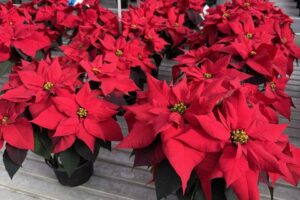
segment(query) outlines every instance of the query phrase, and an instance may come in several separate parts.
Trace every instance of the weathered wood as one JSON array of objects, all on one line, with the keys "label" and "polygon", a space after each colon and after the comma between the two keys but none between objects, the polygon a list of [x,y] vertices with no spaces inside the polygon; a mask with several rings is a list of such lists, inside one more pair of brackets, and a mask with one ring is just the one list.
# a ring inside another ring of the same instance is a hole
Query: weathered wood
[{"label": "weathered wood", "polygon": [[[25,162],[23,167],[15,177],[13,181],[10,180],[4,168],[1,158],[0,159],[0,199],[20,200],[18,199],[31,200],[37,199],[44,200],[82,200],[80,199],[92,200],[156,200],[153,184],[147,184],[151,179],[151,174],[147,168],[142,168],[132,169],[133,161],[130,157],[130,150],[113,149],[111,153],[105,150],[101,150],[99,157],[95,164],[95,174],[88,183],[82,186],[74,188],[63,187],[57,181],[52,170],[47,167],[41,158],[33,154],[29,154],[28,158]],[[295,97],[294,100],[297,108],[292,110],[292,118],[290,126],[286,132],[290,137],[291,142],[300,147],[300,67],[295,66],[295,71],[288,85],[287,92]],[[291,186],[283,181],[279,181],[276,185],[275,190],[275,200],[299,200],[300,189]],[[159,78],[171,81],[171,67],[174,63],[165,60],[160,68]],[[294,8],[295,2],[292,0],[287,0],[283,1],[277,0],[276,4],[280,6],[291,16],[296,16]],[[261,184],[260,188],[262,200],[270,200],[268,189]],[[115,0],[101,0],[103,6],[110,8],[116,8]],[[127,134],[126,125],[124,120],[118,119],[125,134]],[[6,81],[2,78],[0,78],[0,85]],[[281,117],[280,117],[281,122],[289,122]],[[167,200],[175,200],[174,195]],[[294,25],[295,30],[298,28]]]}]

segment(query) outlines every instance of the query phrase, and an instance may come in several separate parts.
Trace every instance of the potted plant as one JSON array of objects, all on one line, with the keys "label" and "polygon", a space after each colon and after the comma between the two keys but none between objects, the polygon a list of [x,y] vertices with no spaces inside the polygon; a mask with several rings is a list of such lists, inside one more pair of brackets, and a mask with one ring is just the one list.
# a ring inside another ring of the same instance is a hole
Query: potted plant
[{"label": "potted plant", "polygon": [[288,80],[293,70],[293,61],[300,57],[299,50],[294,43],[294,35],[290,27],[292,22],[288,16],[284,14],[269,2],[244,0],[228,2],[215,8],[209,9],[208,14],[202,23],[198,33],[191,33],[187,41],[191,47],[175,59],[179,63],[173,67],[173,83],[169,86],[166,82],[157,80],[148,75],[148,90],[138,93],[136,105],[124,106],[129,135],[117,146],[121,148],[132,148],[135,156],[134,166],[151,166],[158,200],[174,194],[180,199],[239,199],[244,200],[259,199],[258,181],[265,183],[270,189],[272,199],[274,183],[280,178],[296,186],[299,181],[300,149],[294,146],[283,133],[288,124],[280,124],[278,118],[279,114],[290,120],[290,112],[293,105],[291,97],[284,92]]},{"label": "potted plant", "polygon": [[[138,89],[134,82],[130,77],[130,68],[126,65],[132,56],[121,52],[121,48],[131,48],[140,44],[133,41],[123,46],[123,38],[118,38],[118,23],[116,15],[100,6],[98,1],[87,1],[88,5],[84,3],[69,7],[67,1],[56,1],[46,0],[26,3],[18,7],[14,7],[11,3],[1,4],[2,19],[3,23],[1,27],[4,36],[1,41],[1,60],[4,71],[9,72],[9,81],[3,86],[0,98],[3,105],[7,105],[5,109],[1,106],[1,142],[6,141],[7,151],[4,155],[5,165],[11,177],[15,174],[24,160],[27,150],[31,150],[44,157],[46,162],[54,171],[61,184],[71,186],[81,185],[89,179],[93,172],[93,163],[97,156],[100,147],[111,149],[111,141],[117,141],[122,139],[121,130],[116,120],[116,115],[122,113],[114,103],[124,103],[122,96]],[[121,45],[119,49],[115,49],[110,45],[112,41]],[[12,127],[15,131],[15,136],[7,133]],[[10,31],[17,35],[9,35]]]},{"label": "potted plant", "polygon": [[[131,38],[119,33],[117,16],[110,11],[101,7],[98,1],[87,1],[69,6],[67,1],[42,0],[26,3],[16,8],[11,3],[1,5],[9,12],[16,13],[13,19],[20,24],[24,23],[36,28],[36,33],[22,43],[23,35],[15,48],[2,49],[3,65],[10,63],[6,59],[15,60],[9,74],[9,80],[2,89],[1,100],[17,106],[24,105],[18,114],[26,119],[30,125],[31,131],[27,133],[34,137],[34,148],[30,146],[34,152],[44,157],[46,162],[54,171],[58,179],[63,185],[74,186],[82,184],[89,179],[93,172],[93,163],[97,156],[100,147],[111,149],[111,141],[122,140],[121,131],[116,121],[116,115],[122,115],[124,111],[118,107],[128,103],[133,104],[136,91],[143,87],[143,83],[140,77],[155,70],[155,65],[152,61],[153,52],[159,53],[159,51],[153,51],[150,44],[139,38]],[[16,29],[14,21],[7,21],[9,27]],[[32,40],[33,48],[28,45]],[[3,32],[7,31],[3,27]],[[161,43],[161,48],[165,47]]]}]

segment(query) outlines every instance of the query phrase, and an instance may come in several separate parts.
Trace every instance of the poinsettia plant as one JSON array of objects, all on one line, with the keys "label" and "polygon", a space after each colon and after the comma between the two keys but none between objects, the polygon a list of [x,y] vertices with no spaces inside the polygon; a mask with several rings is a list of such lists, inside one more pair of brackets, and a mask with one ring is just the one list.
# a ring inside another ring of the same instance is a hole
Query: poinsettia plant
[{"label": "poinsettia plant", "polygon": [[[152,60],[152,51],[143,40],[134,38],[125,37],[118,33],[118,20],[115,14],[99,5],[99,1],[93,0],[88,0],[73,6],[68,6],[68,1],[35,0],[16,7],[9,3],[0,5],[2,9],[1,22],[7,24],[11,38],[1,41],[1,45],[8,46],[8,51],[3,52],[3,66],[12,63],[8,81],[1,90],[1,104],[6,105],[1,112],[1,143],[6,145],[4,156],[4,162],[7,170],[12,177],[20,167],[25,158],[27,150],[32,150],[45,158],[47,163],[57,171],[66,171],[69,177],[81,166],[96,159],[100,146],[111,150],[111,141],[118,141],[122,139],[121,130],[116,119],[117,114],[123,114],[118,105],[127,103],[129,95],[139,90],[139,82],[133,78],[134,69],[138,67],[145,73],[150,73],[155,67]],[[14,13],[13,22],[9,22],[12,13]],[[3,31],[7,30],[3,24]],[[18,30],[24,26],[24,30]]]},{"label": "poinsettia plant", "polygon": [[179,199],[232,199],[237,198],[241,200],[259,199],[258,181],[264,182],[270,189],[272,199],[274,183],[280,178],[296,186],[300,178],[299,149],[289,142],[288,136],[283,133],[288,125],[279,123],[279,114],[290,120],[292,101],[291,97],[285,93],[286,85],[293,71],[294,60],[300,57],[300,49],[294,44],[294,33],[290,27],[292,20],[279,9],[269,2],[261,0],[234,0],[208,10],[208,14],[198,26],[200,30],[189,33],[186,41],[190,48],[175,58],[178,63],[173,69],[173,82],[169,85],[165,82],[147,76],[148,88],[145,92],[138,92],[136,104],[123,107],[126,111],[125,116],[130,134],[117,147],[122,148],[133,148],[135,166],[151,166],[158,200],[175,193]]}]

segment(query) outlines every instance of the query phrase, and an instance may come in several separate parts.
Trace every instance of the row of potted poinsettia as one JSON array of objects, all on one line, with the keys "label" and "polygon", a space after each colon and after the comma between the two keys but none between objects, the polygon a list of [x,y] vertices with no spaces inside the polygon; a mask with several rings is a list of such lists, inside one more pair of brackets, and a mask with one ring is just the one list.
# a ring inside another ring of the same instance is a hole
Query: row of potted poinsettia
[{"label": "row of potted poinsettia", "polygon": [[[20,167],[26,156],[28,149],[46,158],[46,163],[53,168],[62,184],[74,186],[85,182],[92,175],[92,163],[96,159],[100,146],[111,150],[111,141],[118,141],[122,139],[121,129],[116,121],[116,115],[122,115],[124,112],[120,105],[134,103],[137,89],[142,88],[145,81],[145,73],[157,74],[156,66],[161,62],[164,49],[167,44],[166,40],[171,40],[171,30],[173,38],[183,38],[189,27],[182,27],[178,33],[174,26],[176,19],[176,10],[168,7],[170,11],[164,11],[159,14],[154,15],[155,7],[150,10],[153,14],[135,24],[130,24],[130,13],[125,14],[123,32],[119,34],[117,17],[110,11],[101,7],[97,1],[87,1],[70,8],[67,1],[36,0],[16,7],[10,2],[6,4],[1,4],[1,32],[3,36],[1,40],[0,58],[2,71],[7,71],[12,67],[9,77],[9,81],[2,87],[1,104],[1,142],[5,146],[4,163],[9,174],[12,178]],[[148,6],[153,4],[149,2],[140,8],[144,15],[148,15]],[[169,45],[168,49],[178,49],[177,45]],[[180,25],[184,22],[182,13]],[[162,10],[167,7],[161,5]],[[164,33],[164,38],[159,36]]]},{"label": "row of potted poinsettia", "polygon": [[[45,158],[47,164],[53,168],[60,182],[65,185],[74,186],[84,183],[92,174],[93,164],[101,147],[111,150],[111,141],[121,141],[117,148],[132,148],[135,156],[135,166],[151,166],[159,200],[175,192],[179,199],[232,199],[235,194],[240,200],[259,199],[257,181],[261,180],[271,188],[279,178],[296,185],[300,178],[300,149],[289,143],[287,136],[283,133],[288,124],[279,124],[278,113],[290,120],[292,100],[284,91],[293,69],[293,61],[300,57],[300,51],[293,42],[294,34],[291,29],[291,19],[271,3],[257,0],[235,0],[210,9],[203,22],[200,17],[205,2],[200,0],[187,1],[181,0],[148,0],[123,13],[121,35],[118,29],[118,19],[113,13],[101,7],[99,1],[91,0],[69,7],[67,1],[35,0],[15,8],[11,3],[1,4],[0,51],[1,69],[12,67],[7,84],[2,89],[0,104],[1,132],[1,142],[4,147],[3,161],[9,174],[12,178],[24,160],[29,149]],[[173,69],[173,81],[171,85],[156,79],[158,68],[163,57],[174,59],[179,63]],[[116,120],[116,115],[125,116],[130,134],[123,139],[120,127]],[[147,90],[143,86],[147,80]]]}]

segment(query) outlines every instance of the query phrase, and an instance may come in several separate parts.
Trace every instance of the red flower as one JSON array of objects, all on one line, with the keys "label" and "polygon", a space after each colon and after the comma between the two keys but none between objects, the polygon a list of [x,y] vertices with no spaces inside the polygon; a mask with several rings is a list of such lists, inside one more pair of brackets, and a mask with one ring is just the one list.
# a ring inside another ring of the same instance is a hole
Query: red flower
[{"label": "red flower", "polygon": [[130,45],[127,46],[126,51],[127,52],[129,52],[128,57],[127,57],[130,62],[130,66],[133,67],[139,67],[145,72],[151,73],[152,70],[156,68],[151,57],[151,52],[143,41],[137,39],[130,41]]},{"label": "red flower", "polygon": [[[35,97],[34,102],[47,101],[48,97],[58,95],[69,94],[74,92],[73,85],[77,77],[76,72],[69,70],[62,70],[57,58],[50,65],[43,61],[40,62],[38,67],[36,71],[26,70],[22,71],[18,71],[18,75],[21,81],[21,85],[13,89],[7,91],[1,98],[4,99],[15,102],[19,102],[28,101]],[[20,94],[20,91],[24,92]],[[68,74],[64,73],[68,72]]]},{"label": "red flower", "polygon": [[185,38],[185,37],[188,33],[188,28],[184,26],[185,20],[185,14],[180,14],[174,7],[169,10],[168,15],[167,31],[170,35],[172,39],[173,43],[173,46],[176,46],[180,44]]},{"label": "red flower", "polygon": [[66,57],[76,62],[80,62],[81,60],[85,60],[89,58],[87,50],[90,46],[91,45],[91,41],[86,38],[82,35],[80,34],[76,36],[76,39],[73,39],[71,43],[71,44],[61,46],[60,49],[62,50]]},{"label": "red flower", "polygon": [[291,106],[293,106],[293,103],[291,97],[287,94],[285,92],[286,86],[289,79],[282,77],[280,78],[275,78],[271,81],[266,84],[265,95],[270,99],[275,101],[271,104],[281,115],[282,115],[288,119],[290,120],[291,112]]},{"label": "red flower", "polygon": [[[0,27],[0,35],[1,33],[0,43],[6,47],[8,47],[12,46],[16,48],[21,50],[24,53],[29,56],[34,57],[37,51],[51,46],[51,43],[49,38],[43,33],[39,31],[37,26],[28,24],[20,24],[16,25],[12,24],[12,25],[8,24],[10,25],[5,25]],[[4,51],[7,52],[7,49],[4,48]]]},{"label": "red flower", "polygon": [[193,81],[199,81],[209,83],[216,80],[220,80],[224,78],[224,77],[228,77],[232,79],[238,78],[241,81],[248,79],[250,76],[235,69],[229,68],[228,68],[231,58],[231,56],[224,56],[216,61],[215,63],[208,59],[199,67],[186,67],[182,68],[182,70],[187,76],[187,77]]},{"label": "red flower", "polygon": [[24,117],[20,116],[24,111],[26,106],[26,104],[16,104],[1,100],[0,101],[0,148],[2,148],[4,142],[6,142],[12,146],[19,149],[29,150],[33,150],[34,146],[33,130],[31,125],[28,120]]},{"label": "red flower", "polygon": [[239,14],[250,15],[248,14],[258,17],[258,18],[263,16],[264,12],[268,12],[273,8],[273,4],[270,2],[263,1],[259,0],[233,0],[232,2],[235,9]]},{"label": "red flower", "polygon": [[72,98],[68,97],[55,97],[53,100],[55,107],[50,107],[33,120],[33,123],[45,128],[51,129],[55,129],[54,135],[52,136],[54,141],[56,141],[53,151],[55,153],[61,152],[72,146],[76,138],[82,140],[93,152],[96,138],[106,141],[117,141],[122,139],[121,129],[118,124],[113,118],[116,113],[116,106],[101,99],[92,93],[88,84],[85,84],[75,97]]},{"label": "red flower", "polygon": [[[126,119],[129,126],[129,135],[120,143],[118,147],[127,148],[133,148],[138,149],[147,147],[154,142],[157,136],[160,136],[162,144],[162,151],[180,177],[182,181],[183,190],[185,190],[187,182],[194,167],[202,160],[204,156],[202,152],[198,152],[187,146],[175,139],[178,135],[184,135],[186,131],[187,127],[191,126],[195,124],[195,115],[204,114],[209,112],[213,109],[220,97],[219,89],[205,88],[201,86],[194,91],[191,91],[191,87],[187,85],[185,78],[172,87],[168,87],[165,82],[156,80],[149,75],[148,76],[148,90],[145,94],[145,97],[141,98],[140,105],[129,106],[125,108],[128,114]],[[221,87],[220,85],[216,85],[216,88]],[[156,157],[160,158],[163,156],[158,156]],[[157,163],[155,159],[153,163]]]},{"label": "red flower", "polygon": [[128,69],[128,63],[126,56],[128,52],[125,52],[125,49],[127,45],[125,38],[121,37],[117,39],[115,39],[112,35],[108,34],[106,34],[102,40],[100,40],[104,48],[104,61],[110,63],[115,66],[122,70]]},{"label": "red flower", "polygon": [[[223,102],[223,107],[221,113],[219,110],[217,117],[212,113],[209,115],[201,115],[197,117],[199,123],[206,133],[208,137],[215,140],[210,142],[209,147],[203,139],[202,133],[181,135],[179,139],[197,150],[205,148],[209,152],[221,152],[221,155],[214,169],[221,171],[226,181],[226,185],[232,187],[241,200],[248,200],[251,194],[253,199],[258,199],[257,184],[259,171],[263,171],[277,173],[282,173],[279,162],[283,155],[280,151],[280,146],[276,144],[282,133],[287,126],[286,124],[270,124],[255,105],[253,108],[249,108],[245,96],[240,92],[236,92],[233,96]],[[268,148],[272,146],[272,150]],[[254,182],[256,187],[254,188]]]},{"label": "red flower", "polygon": [[257,27],[254,24],[254,20],[253,22],[252,16],[245,16],[244,18],[238,21],[234,21],[230,23],[230,25],[234,33],[238,34],[246,39],[254,41],[252,42],[257,46],[262,43],[268,44],[272,44],[272,40],[275,36],[275,35],[270,33],[270,31],[274,31],[274,27],[273,29],[274,24],[269,24],[265,23]]},{"label": "red flower", "polygon": [[55,15],[56,23],[55,25],[62,26],[68,28],[74,28],[78,27],[83,19],[82,19],[77,15],[73,13],[77,13],[76,12],[74,9],[74,7],[65,7],[64,9],[58,10],[56,12],[56,17]]},{"label": "red flower", "polygon": [[273,71],[274,70],[272,62],[276,54],[277,49],[272,45],[266,44],[262,44],[256,47],[255,43],[254,42],[243,37],[240,37],[238,41],[232,43],[232,45],[242,58],[244,60],[240,63],[241,65],[240,66],[236,65],[234,67],[239,68],[243,67],[243,63],[246,64],[254,70],[260,74],[264,75],[267,77],[272,77]]},{"label": "red flower", "polygon": [[280,26],[280,23],[278,23],[274,25],[280,41],[279,45],[283,47],[285,52],[287,56],[291,55],[296,58],[300,58],[300,48],[296,45],[294,40],[295,38],[295,36],[292,29],[291,28],[289,23],[285,23],[284,25]]},{"label": "red flower", "polygon": [[167,42],[158,35],[153,28],[147,28],[145,31],[145,33],[144,38],[146,42],[150,45],[151,49],[153,49],[154,52],[158,53],[162,52],[165,47],[167,44]]},{"label": "red flower", "polygon": [[103,56],[97,56],[93,62],[83,61],[82,60],[81,65],[85,70],[88,74],[88,76],[91,80],[102,83],[100,87],[103,92],[105,96],[110,94],[111,93],[115,90],[120,91],[123,93],[129,93],[127,92],[138,90],[138,88],[135,84],[130,78],[130,71],[128,70],[123,71],[119,70],[115,64],[111,63],[105,63],[103,60]]}]

